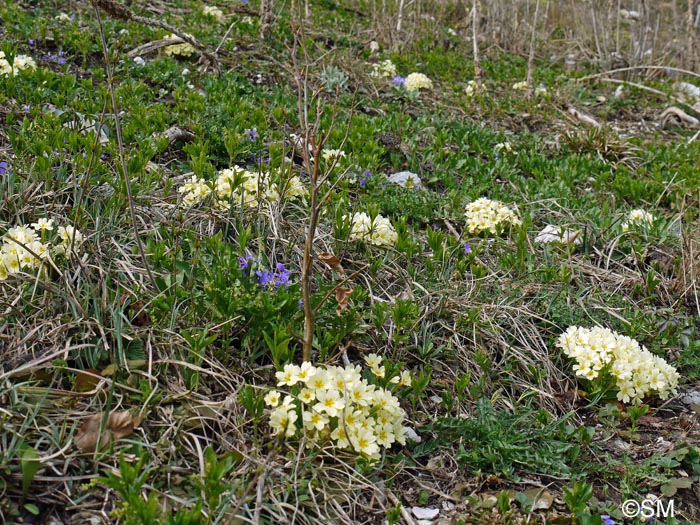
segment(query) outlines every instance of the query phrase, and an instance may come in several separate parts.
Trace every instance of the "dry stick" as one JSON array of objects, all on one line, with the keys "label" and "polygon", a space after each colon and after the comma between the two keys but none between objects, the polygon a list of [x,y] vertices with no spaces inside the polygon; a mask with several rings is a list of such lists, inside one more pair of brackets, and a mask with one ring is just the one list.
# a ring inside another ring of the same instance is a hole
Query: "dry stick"
[{"label": "dry stick", "polygon": [[617,0],[616,24],[616,32],[615,36],[616,40],[615,46],[616,56],[620,56],[620,33],[621,15],[620,10],[621,12],[621,0]]},{"label": "dry stick", "polygon": [[575,80],[579,82],[604,76],[615,73],[636,70],[641,69],[662,70],[678,72],[683,74],[700,78],[700,73],[694,72],[689,70],[672,67],[648,65],[642,66],[634,66],[614,69],[594,74],[588,75]]},{"label": "dry stick", "polygon": [[208,60],[210,64],[219,74],[221,71],[220,65],[216,56],[209,52],[207,48],[194,37],[183,32],[179,29],[167,23],[160,20],[137,15],[127,7],[112,0],[92,0],[96,10],[98,6],[103,9],[109,14],[117,18],[128,21],[133,21],[137,23],[151,27],[158,27],[176,35],[184,41],[189,43],[199,50],[202,55]]},{"label": "dry stick", "polygon": [[273,0],[262,0],[260,8],[260,33],[259,35],[261,39],[265,39],[268,35],[272,21],[273,15]]},{"label": "dry stick", "polygon": [[526,83],[529,94],[531,95],[533,91],[533,76],[535,52],[535,47],[537,26],[540,4],[540,0],[537,0],[535,8],[532,31],[530,45]]},{"label": "dry stick", "polygon": [[126,163],[124,146],[116,97],[114,87],[114,79],[102,21],[98,5],[106,0],[93,0],[93,6],[98,24],[105,62],[105,67],[107,75],[108,87],[111,99],[120,158],[128,200],[131,219],[133,225],[136,242],[142,261],[148,277],[153,287],[156,288],[156,284],[150,269],[143,244],[140,238],[138,224],[135,211],[134,200],[131,188],[131,184]]},{"label": "dry stick", "polygon": [[[319,215],[318,196],[318,182],[320,167],[319,156],[325,138],[320,137],[320,142],[316,143],[320,115],[317,111],[316,121],[313,127],[313,135],[309,122],[308,110],[309,106],[308,95],[308,63],[301,71],[297,59],[297,52],[299,45],[299,36],[303,29],[303,22],[294,32],[294,42],[291,52],[297,87],[297,99],[299,123],[304,135],[302,146],[302,156],[307,172],[310,176],[310,215],[305,238],[302,265],[302,296],[304,311],[303,360],[310,362],[314,331],[315,313],[311,306],[311,283],[313,258],[312,253],[312,248]],[[312,151],[314,159],[312,170],[308,147],[310,138],[312,142]],[[304,58],[308,58],[304,47]]]},{"label": "dry stick", "polygon": [[[692,69],[695,64],[695,59],[694,55],[695,49],[695,36],[694,25],[693,6],[694,2],[689,0],[688,4],[687,21],[687,49],[688,47],[687,55],[690,61],[690,68]],[[700,6],[699,9],[700,12]]]},{"label": "dry stick", "polygon": [[398,17],[396,29],[396,34],[397,38],[394,42],[394,49],[398,49],[398,44],[401,40],[400,33],[402,28],[403,16],[404,4],[404,0],[399,0]]},{"label": "dry stick", "polygon": [[478,46],[477,23],[478,21],[477,0],[472,0],[472,33],[473,53],[474,75],[474,80],[479,91],[482,87],[482,73],[479,58]]},{"label": "dry stick", "polygon": [[596,50],[599,61],[603,57],[599,39],[596,16],[595,12],[595,8],[592,0],[589,1],[591,8],[592,25],[594,34],[594,38],[596,46]]}]

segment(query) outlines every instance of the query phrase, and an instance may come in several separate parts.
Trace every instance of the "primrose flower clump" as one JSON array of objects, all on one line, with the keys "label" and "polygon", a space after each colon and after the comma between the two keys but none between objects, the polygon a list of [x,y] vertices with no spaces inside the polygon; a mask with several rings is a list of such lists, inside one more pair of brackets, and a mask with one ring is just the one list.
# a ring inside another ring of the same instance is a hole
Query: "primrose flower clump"
[{"label": "primrose flower clump", "polygon": [[626,232],[631,229],[640,228],[650,227],[657,218],[652,214],[643,209],[634,209],[628,213],[626,221],[622,223],[622,229]]},{"label": "primrose flower clump", "polygon": [[54,219],[41,218],[30,226],[19,225],[8,229],[6,233],[0,238],[0,280],[6,280],[9,276],[20,272],[39,269],[51,255],[64,254],[71,249],[77,254],[84,241],[82,233],[70,225],[57,227],[58,238],[52,243],[48,238],[54,229]]},{"label": "primrose flower clump", "polygon": [[469,233],[474,234],[479,234],[482,232],[487,232],[496,235],[500,234],[507,226],[519,226],[521,222],[513,211],[501,202],[492,200],[485,198],[481,198],[468,204],[466,208],[467,226]]},{"label": "primrose flower clump", "polygon": [[[377,215],[373,221],[368,214],[364,212],[354,213],[351,219],[351,224],[350,239],[367,241],[378,246],[391,246],[395,244],[398,239],[398,234],[389,220],[381,215]],[[347,220],[347,214],[342,220]]]},{"label": "primrose flower clump", "polygon": [[[190,43],[186,42],[174,44],[165,47],[164,51],[166,55],[188,57],[192,56],[195,52],[195,48]],[[178,36],[174,34],[170,34],[166,39],[180,40]]]},{"label": "primrose flower clump", "polygon": [[213,6],[204,6],[202,11],[203,15],[208,16],[215,18],[218,22],[222,22],[224,19],[224,15],[220,8]]},{"label": "primrose flower clump", "polygon": [[613,379],[618,390],[617,399],[625,403],[633,402],[638,403],[647,395],[655,393],[662,399],[667,399],[671,394],[675,395],[680,376],[674,367],[670,365],[662,358],[654,355],[633,339],[603,327],[586,328],[571,326],[559,337],[556,346],[562,349],[566,355],[576,361],[574,368],[576,375],[591,381],[608,377]]},{"label": "primrose flower clump", "polygon": [[[264,201],[272,202],[280,200],[280,189],[277,184],[271,181],[269,173],[254,173],[238,166],[234,166],[218,172],[217,178],[212,185],[204,179],[193,175],[185,184],[178,188],[178,192],[183,195],[182,206],[190,207],[198,204],[213,193],[215,198],[215,207],[220,210],[226,210],[233,206],[242,205],[249,208],[255,208]],[[281,191],[284,198],[292,199],[305,196],[307,191],[300,178],[294,175],[282,185]]]},{"label": "primrose flower clump", "polygon": [[[290,438],[303,434],[313,442],[320,443],[330,439],[339,449],[347,449],[373,460],[379,459],[382,448],[389,449],[394,443],[405,444],[403,421],[405,414],[396,397],[390,391],[372,384],[362,376],[360,366],[315,366],[305,361],[301,366],[289,364],[276,373],[277,387],[287,389],[289,393],[271,389],[264,398],[266,404],[271,407],[270,424],[274,434]],[[365,359],[375,377],[384,377],[385,369],[377,355],[369,354]],[[406,371],[389,382],[403,386],[411,386],[411,377]]]},{"label": "primrose flower clump", "polygon": [[397,70],[395,65],[390,59],[374,64],[370,76],[374,78],[392,78],[397,75]]},{"label": "primrose flower clump", "polygon": [[417,92],[423,89],[432,89],[433,85],[432,81],[425,75],[421,73],[410,73],[405,79],[403,83],[404,88],[409,92]]},{"label": "primrose flower clump", "polygon": [[12,64],[8,61],[4,52],[0,50],[0,76],[17,76],[21,70],[33,70],[37,67],[34,59],[30,56],[18,54],[14,56]]},{"label": "primrose flower clump", "polygon": [[224,210],[229,208],[232,204],[252,208],[258,207],[262,201],[276,202],[279,198],[277,186],[269,180],[269,175],[253,173],[237,166],[220,171],[215,182],[215,189],[217,200],[217,208]]},{"label": "primrose flower clump", "polygon": [[178,193],[183,194],[182,204],[185,206],[190,207],[199,203],[211,193],[211,189],[205,180],[194,175],[183,185],[178,189]]},{"label": "primrose flower clump", "polygon": [[321,155],[324,161],[328,162],[339,161],[342,159],[346,158],[346,154],[343,150],[337,149],[324,149]]}]

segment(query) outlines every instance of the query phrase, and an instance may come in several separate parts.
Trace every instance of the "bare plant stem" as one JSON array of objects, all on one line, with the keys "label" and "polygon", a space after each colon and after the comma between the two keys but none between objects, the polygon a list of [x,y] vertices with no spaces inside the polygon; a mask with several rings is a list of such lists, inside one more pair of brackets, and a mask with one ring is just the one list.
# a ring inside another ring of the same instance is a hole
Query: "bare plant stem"
[{"label": "bare plant stem", "polygon": [[[308,64],[300,65],[297,55],[303,35],[303,23],[302,16],[298,16],[298,26],[294,31],[294,42],[291,51],[295,80],[297,87],[297,99],[299,126],[303,134],[301,146],[301,154],[305,168],[310,177],[310,196],[309,217],[306,229],[302,263],[302,275],[301,279],[304,314],[303,351],[303,361],[311,361],[315,321],[315,312],[311,303],[311,290],[313,275],[313,245],[320,212],[319,199],[320,173],[320,153],[323,147],[324,137],[318,135],[320,123],[320,109],[317,113],[314,125],[310,123],[309,112]],[[301,46],[306,62],[307,56],[302,42]],[[311,157],[309,150],[311,145]]]},{"label": "bare plant stem", "polygon": [[150,269],[143,244],[140,238],[139,233],[138,222],[136,217],[134,201],[127,167],[119,114],[114,85],[114,80],[103,24],[98,6],[101,0],[93,0],[93,6],[99,29],[101,42],[105,61],[105,68],[107,76],[108,90],[110,94],[121,165],[128,201],[130,216],[134,230],[134,234],[138,250],[148,278],[155,289],[156,286],[155,281]]},{"label": "bare plant stem", "polygon": [[474,80],[478,89],[480,90],[482,86],[482,72],[479,58],[478,35],[478,7],[477,0],[472,0],[472,33],[473,53],[474,75]]},{"label": "bare plant stem", "polygon": [[533,76],[535,52],[535,46],[540,4],[540,0],[537,0],[535,7],[535,11],[533,19],[532,29],[527,72],[527,79],[526,79],[528,91],[532,94],[533,90]]},{"label": "bare plant stem", "polygon": [[263,39],[269,35],[270,27],[272,23],[273,16],[274,0],[262,0],[260,8],[260,38]]},{"label": "bare plant stem", "polygon": [[396,39],[394,39],[394,48],[396,49],[401,41],[402,40],[400,35],[402,28],[404,11],[405,1],[403,0],[399,0],[397,19],[396,32]]},{"label": "bare plant stem", "polygon": [[[687,68],[693,70],[696,62],[695,51],[695,32],[694,15],[693,11],[694,1],[688,1],[687,24],[687,55],[689,63],[687,64]],[[700,14],[700,5],[698,8]]]}]

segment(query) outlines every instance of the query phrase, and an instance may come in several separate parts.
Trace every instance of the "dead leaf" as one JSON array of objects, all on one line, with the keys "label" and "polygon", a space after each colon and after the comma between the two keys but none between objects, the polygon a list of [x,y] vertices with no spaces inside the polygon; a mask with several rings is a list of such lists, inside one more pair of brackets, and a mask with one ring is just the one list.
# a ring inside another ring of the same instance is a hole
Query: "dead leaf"
[{"label": "dead leaf", "polygon": [[[147,365],[147,360],[126,360],[126,366],[129,369],[145,369]],[[123,366],[115,364],[110,364],[102,370],[101,375],[104,377],[108,377],[114,375],[117,371],[117,370],[125,368]]]},{"label": "dead leaf", "polygon": [[104,416],[103,413],[94,414],[86,418],[74,436],[74,445],[82,452],[92,452],[96,449],[98,441],[102,449],[106,447],[112,440],[117,440],[130,436],[141,421],[141,417],[134,418],[128,411],[117,411],[109,414],[104,432],[100,433]]},{"label": "dead leaf", "polygon": [[77,392],[88,392],[95,389],[101,380],[99,371],[90,367],[84,371],[79,371],[72,389]]},{"label": "dead leaf", "polygon": [[531,510],[545,510],[549,509],[552,505],[554,501],[554,496],[550,492],[537,488],[532,489],[527,489],[524,493],[528,499],[532,502],[531,506]]},{"label": "dead leaf", "polygon": [[338,272],[341,276],[345,277],[345,272],[342,266],[339,258],[333,254],[328,252],[323,252],[318,254],[317,258],[328,266],[332,269]]},{"label": "dead leaf", "polygon": [[336,297],[338,305],[336,311],[336,313],[339,317],[346,308],[347,308],[348,304],[349,298],[353,290],[352,286],[351,288],[338,288],[336,291]]}]

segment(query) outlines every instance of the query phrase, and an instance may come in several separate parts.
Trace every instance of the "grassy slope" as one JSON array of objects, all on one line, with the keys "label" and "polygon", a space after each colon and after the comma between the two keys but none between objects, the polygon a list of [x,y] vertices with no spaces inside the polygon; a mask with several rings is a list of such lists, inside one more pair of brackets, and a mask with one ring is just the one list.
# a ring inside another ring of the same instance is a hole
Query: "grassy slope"
[{"label": "grassy slope", "polygon": [[[469,42],[439,31],[428,20],[416,25],[414,40],[400,53],[381,52],[396,63],[401,74],[424,71],[436,87],[414,99],[369,76],[370,17],[324,2],[317,6],[307,40],[310,85],[319,90],[325,130],[338,112],[328,143],[347,152],[342,180],[321,223],[315,250],[336,253],[348,271],[358,270],[348,308],[338,317],[334,299],[319,308],[315,351],[318,361],[335,361],[343,350],[354,364],[371,351],[414,374],[414,386],[402,396],[408,420],[424,439],[419,445],[392,449],[377,467],[336,452],[329,445],[320,450],[271,439],[261,397],[274,382],[274,365],[299,356],[303,317],[298,305],[305,207],[294,200],[258,213],[178,207],[178,189],[190,171],[212,181],[217,170],[236,164],[254,168],[258,158],[268,159],[274,171],[289,152],[289,133],[298,132],[297,97],[285,40],[292,36],[284,14],[271,41],[260,47],[253,8],[232,3],[221,6],[239,21],[221,50],[223,74],[198,71],[196,58],[182,60],[154,53],[142,67],[125,58],[126,51],[166,35],[160,30],[105,18],[105,30],[115,66],[116,90],[137,221],[154,281],[150,281],[136,246],[112,118],[104,116],[110,140],[94,149],[94,137],[64,127],[80,114],[99,121],[108,96],[94,13],[77,2],[74,22],[60,22],[54,8],[7,3],[1,10],[4,51],[44,57],[37,72],[0,81],[0,159],[10,164],[1,184],[0,231],[48,216],[60,224],[75,224],[88,238],[82,259],[61,259],[62,271],[42,280],[28,275],[0,282],[0,424],[1,515],[10,522],[29,510],[78,522],[121,507],[124,522],[146,523],[179,508],[170,521],[212,522],[238,515],[268,523],[382,522],[398,505],[455,504],[443,514],[468,523],[516,523],[529,504],[509,500],[535,486],[561,498],[563,488],[587,480],[595,489],[589,512],[619,517],[618,502],[679,484],[675,500],[689,523],[697,513],[697,496],[679,480],[700,475],[695,421],[678,401],[650,400],[650,414],[631,429],[629,414],[579,397],[568,360],[554,347],[555,337],[570,325],[604,325],[630,336],[677,365],[687,389],[698,377],[697,257],[698,147],[680,127],[664,131],[649,123],[663,109],[652,95],[632,89],[616,100],[609,85],[574,81],[556,65],[540,64],[534,77],[549,93],[533,100],[510,87],[525,77],[526,61],[489,49],[483,58],[486,91],[468,99],[464,89],[472,74]],[[135,434],[101,454],[82,454],[69,443],[84,416],[112,409],[129,410],[144,417]],[[465,228],[464,205],[483,195],[515,206],[524,224],[498,238],[470,237]],[[390,251],[343,240],[341,215],[369,209],[389,217],[399,230],[399,243]],[[163,17],[216,48],[227,27],[201,15],[199,2],[178,2]],[[275,293],[261,291],[238,266],[246,249],[270,268],[281,262],[292,271],[292,285]],[[532,239],[548,222],[580,230],[580,246],[538,246]],[[619,226],[628,211],[641,206],[661,218],[648,232],[623,236]],[[406,169],[422,176],[425,192],[387,185],[383,176]],[[316,267],[314,296],[318,301],[340,281],[321,263]],[[332,65],[348,76],[337,95],[322,89],[323,70]],[[608,124],[597,134],[567,115],[569,104]],[[172,125],[188,130],[195,139],[174,144],[152,138]],[[564,520],[570,509],[557,502],[538,512],[552,522]],[[124,478],[85,484],[117,467]],[[495,145],[510,141],[514,152],[496,154]],[[138,473],[147,473],[142,491],[133,491]],[[671,84],[662,79],[652,85],[667,91]],[[252,142],[245,131],[255,128],[260,137]],[[32,455],[47,457],[36,470]],[[373,173],[362,186],[355,175]],[[106,377],[92,381],[84,370]]]}]

